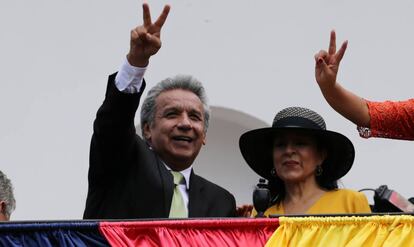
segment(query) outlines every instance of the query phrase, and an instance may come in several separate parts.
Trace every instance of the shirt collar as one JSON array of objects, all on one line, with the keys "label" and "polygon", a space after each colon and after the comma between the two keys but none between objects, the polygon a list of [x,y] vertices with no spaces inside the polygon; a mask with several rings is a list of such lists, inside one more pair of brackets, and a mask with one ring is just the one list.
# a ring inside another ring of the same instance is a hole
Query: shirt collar
[{"label": "shirt collar", "polygon": [[[189,189],[190,181],[190,177],[192,169],[192,166],[189,166],[189,167],[183,170],[179,171],[183,176],[185,179],[187,191]],[[171,171],[172,169],[167,165],[163,162],[165,166],[167,169],[167,170]]]}]

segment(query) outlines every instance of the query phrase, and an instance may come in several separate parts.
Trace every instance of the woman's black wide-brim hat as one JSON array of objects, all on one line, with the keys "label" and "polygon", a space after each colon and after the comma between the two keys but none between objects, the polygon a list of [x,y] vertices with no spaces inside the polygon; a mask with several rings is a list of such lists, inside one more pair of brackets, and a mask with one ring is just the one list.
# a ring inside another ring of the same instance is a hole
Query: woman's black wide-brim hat
[{"label": "woman's black wide-brim hat", "polygon": [[327,130],[325,122],[321,116],[315,112],[306,108],[298,107],[289,107],[278,112],[273,121],[272,127],[257,129],[246,132],[239,138],[239,144],[242,155],[249,166],[260,176],[269,180],[274,178],[270,171],[274,168],[272,154],[274,138],[287,130],[299,130],[308,132],[316,136],[324,145],[327,150],[327,157],[322,165],[323,171],[321,176],[325,176],[329,181],[336,181],[348,173],[352,166],[355,155],[354,147],[351,141],[345,136],[339,133]]}]

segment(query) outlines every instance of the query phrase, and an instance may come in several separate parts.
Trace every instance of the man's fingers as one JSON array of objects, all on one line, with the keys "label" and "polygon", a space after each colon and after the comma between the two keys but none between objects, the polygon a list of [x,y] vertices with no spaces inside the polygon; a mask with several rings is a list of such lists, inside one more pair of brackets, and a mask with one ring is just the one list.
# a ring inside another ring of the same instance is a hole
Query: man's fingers
[{"label": "man's fingers", "polygon": [[158,18],[154,24],[159,27],[161,28],[164,24],[168,16],[170,10],[170,6],[169,5],[165,5],[163,10],[161,14]]},{"label": "man's fingers", "polygon": [[336,62],[336,64],[339,64],[343,57],[347,48],[348,42],[349,41],[345,41],[342,45],[340,49],[337,53]]},{"label": "man's fingers", "polygon": [[144,26],[148,26],[152,24],[151,20],[151,16],[149,6],[147,3],[144,3],[143,6],[143,18]]},{"label": "man's fingers", "polygon": [[146,32],[141,32],[143,31],[138,28],[131,30],[131,47],[133,47],[142,46],[143,44],[148,42],[147,39]]},{"label": "man's fingers", "polygon": [[335,54],[336,50],[336,34],[334,30],[332,30],[330,36],[329,50],[329,54],[331,55]]},{"label": "man's fingers", "polygon": [[141,26],[137,27],[131,31],[131,40],[135,41],[138,40],[144,41],[146,40],[146,36],[147,30],[145,27]]},{"label": "man's fingers", "polygon": [[139,35],[137,31],[134,29],[132,30],[131,31],[131,40],[135,40],[138,39]]},{"label": "man's fingers", "polygon": [[145,38],[146,36],[146,40],[154,46],[154,47],[159,48],[161,47],[161,42],[160,38],[155,35],[152,35],[148,33],[146,33]]}]

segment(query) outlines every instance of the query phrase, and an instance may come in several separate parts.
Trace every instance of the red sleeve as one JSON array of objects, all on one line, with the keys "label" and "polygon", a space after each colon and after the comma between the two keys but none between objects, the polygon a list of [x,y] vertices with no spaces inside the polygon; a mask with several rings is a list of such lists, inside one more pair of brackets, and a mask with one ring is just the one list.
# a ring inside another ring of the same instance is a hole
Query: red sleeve
[{"label": "red sleeve", "polygon": [[365,138],[374,137],[409,140],[414,140],[414,99],[410,99],[405,101],[394,101],[376,102],[366,101],[369,109],[370,121],[370,128],[358,127],[360,135]]}]

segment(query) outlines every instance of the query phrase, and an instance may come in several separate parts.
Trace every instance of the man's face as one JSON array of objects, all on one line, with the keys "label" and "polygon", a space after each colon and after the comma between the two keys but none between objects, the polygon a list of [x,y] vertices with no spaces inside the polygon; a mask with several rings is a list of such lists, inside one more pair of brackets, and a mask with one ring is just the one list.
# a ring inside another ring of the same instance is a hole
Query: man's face
[{"label": "man's face", "polygon": [[162,93],[157,97],[154,121],[152,125],[145,124],[144,129],[144,135],[151,145],[154,150],[161,158],[165,162],[175,170],[182,170],[190,166],[198,154],[202,146],[205,142],[204,121],[205,121],[204,114],[203,105],[197,95],[189,91],[180,89],[173,89]]}]

